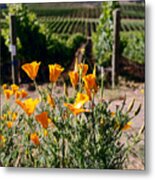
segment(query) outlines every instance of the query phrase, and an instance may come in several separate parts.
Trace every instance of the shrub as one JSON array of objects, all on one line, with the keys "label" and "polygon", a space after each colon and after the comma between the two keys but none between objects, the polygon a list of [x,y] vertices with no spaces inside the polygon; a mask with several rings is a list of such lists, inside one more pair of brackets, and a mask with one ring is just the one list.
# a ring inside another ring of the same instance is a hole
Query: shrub
[{"label": "shrub", "polygon": [[45,37],[44,33],[46,34],[44,27],[40,25],[39,24],[36,17],[34,13],[30,12],[25,5],[21,4],[17,4],[13,5],[8,5],[8,10],[5,15],[5,21],[7,26],[3,29],[2,28],[2,33],[5,39],[6,45],[10,46],[8,45],[10,44],[9,39],[9,14],[14,14],[16,17],[16,24],[17,42],[17,58],[24,61],[24,59],[30,60],[33,59],[38,59],[45,60],[46,56],[46,35]]},{"label": "shrub", "polygon": [[70,49],[66,46],[65,40],[63,40],[58,36],[52,35],[48,43],[47,49],[47,53],[48,61],[47,60],[46,65],[50,63],[56,63],[56,62],[67,67],[72,59],[71,53]]},{"label": "shrub", "polygon": [[[122,104],[122,106],[117,106],[115,111],[109,110],[110,102],[100,99],[96,99],[96,94],[99,89],[96,80],[95,70],[93,74],[86,74],[88,69],[86,65],[80,64],[76,64],[74,69],[70,75],[70,79],[73,86],[73,95],[68,96],[66,86],[63,94],[62,92],[59,96],[54,96],[53,90],[59,77],[64,69],[59,64],[49,65],[49,72],[50,82],[46,88],[37,87],[36,78],[40,64],[36,62],[32,63],[23,65],[22,68],[33,81],[36,87],[38,95],[35,99],[28,97],[29,93],[15,85],[7,86],[5,83],[2,87],[6,101],[2,106],[2,112],[0,122],[0,166],[31,167],[43,167],[66,168],[93,168],[116,169],[122,169],[131,149],[139,142],[141,132],[130,135],[126,131],[131,128],[131,119],[135,117],[140,111],[140,107],[130,115],[129,114],[133,108],[135,100],[134,100],[126,111],[124,108],[125,100]],[[129,136],[124,143],[120,140],[126,134]],[[10,105],[12,101],[14,105]]]},{"label": "shrub", "polygon": [[76,51],[79,46],[80,48],[80,45],[86,41],[85,35],[84,37],[81,33],[77,33],[71,36],[70,37],[67,42],[67,46],[71,48],[71,50],[75,52],[75,49]]},{"label": "shrub", "polygon": [[122,32],[121,35],[121,41],[126,43],[126,45],[123,51],[122,55],[133,61],[138,62],[140,64],[144,64],[145,56],[145,47],[144,43],[145,39],[144,32],[136,31],[132,31],[134,32]]},{"label": "shrub", "polygon": [[[39,76],[38,80],[44,81],[48,80],[46,75],[48,71],[46,67],[49,63],[58,63],[66,67],[70,65],[74,57],[76,51],[85,40],[85,37],[81,34],[77,34],[79,33],[69,36],[64,34],[60,35],[56,34],[50,34],[49,29],[44,26],[39,24],[37,20],[36,15],[30,11],[28,9],[25,5],[21,4],[17,4],[15,5],[8,5],[8,11],[5,11],[5,21],[6,19],[5,27],[2,31],[3,36],[5,39],[5,44],[9,47],[10,42],[9,41],[9,13],[13,13],[16,17],[17,43],[17,58],[19,63],[17,64],[21,65],[24,63],[26,58],[28,63],[29,62],[30,62],[34,59],[38,59],[43,62],[42,63],[42,67],[40,71],[39,72]],[[22,82],[27,82],[29,81],[23,73],[24,72],[20,72]]]},{"label": "shrub", "polygon": [[[0,52],[1,57],[0,64],[0,81],[1,85],[3,81],[4,84],[4,82],[8,82],[10,81],[9,77],[11,76],[11,56],[9,52],[8,48],[5,44],[5,40],[3,36],[1,34],[0,36],[0,44],[1,44],[0,48],[1,54]],[[7,74],[8,76],[5,75]]]},{"label": "shrub", "polygon": [[52,34],[49,39],[48,42],[47,49],[48,47],[48,55],[47,53],[48,60],[46,64],[51,63],[57,63],[62,65],[66,68],[67,67],[71,64],[73,59],[75,55],[76,50],[81,46],[81,44],[85,42],[85,38],[82,34],[78,33],[70,36],[66,35],[64,35]]}]

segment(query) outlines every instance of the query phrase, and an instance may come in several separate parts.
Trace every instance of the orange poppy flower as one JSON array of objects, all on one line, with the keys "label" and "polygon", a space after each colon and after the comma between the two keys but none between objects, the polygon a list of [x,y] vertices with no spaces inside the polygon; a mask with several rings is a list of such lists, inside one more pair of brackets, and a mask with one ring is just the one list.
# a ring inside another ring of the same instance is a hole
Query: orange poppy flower
[{"label": "orange poppy flower", "polygon": [[20,87],[15,84],[13,84],[12,83],[11,88],[13,92],[14,95],[16,91],[18,91],[19,88]]},{"label": "orange poppy flower", "polygon": [[111,117],[115,117],[116,113],[112,111],[111,113]]},{"label": "orange poppy flower", "polygon": [[2,135],[0,135],[0,147],[4,145],[6,141],[6,138]]},{"label": "orange poppy flower", "polygon": [[23,71],[24,70],[31,80],[34,80],[36,77],[38,73],[39,67],[41,62],[37,63],[37,61],[33,61],[32,63],[27,63],[23,65],[22,66]]},{"label": "orange poppy flower", "polygon": [[85,90],[89,98],[89,100],[93,99],[91,97],[91,89],[90,89],[86,86],[85,85]]},{"label": "orange poppy flower", "polygon": [[59,65],[57,64],[53,64],[55,65],[49,65],[49,78],[50,82],[54,83],[55,82],[57,81],[60,75],[64,70],[64,68],[63,68]]},{"label": "orange poppy flower", "polygon": [[0,135],[0,141],[4,143],[5,141],[5,137],[2,135]]},{"label": "orange poppy flower", "polygon": [[6,99],[10,99],[10,98],[13,93],[13,91],[9,89],[5,89],[4,92],[5,97]]},{"label": "orange poppy flower", "polygon": [[11,127],[12,129],[13,123],[12,121],[8,121],[7,123],[7,127],[10,129]]},{"label": "orange poppy flower", "polygon": [[48,132],[45,128],[44,130],[44,136],[47,137],[48,136]]},{"label": "orange poppy flower", "polygon": [[70,79],[71,83],[74,88],[76,87],[79,80],[78,72],[74,71],[70,71],[69,74]]},{"label": "orange poppy flower", "polygon": [[78,108],[81,108],[85,103],[89,101],[89,99],[88,95],[80,93],[78,93],[75,100],[74,106]]},{"label": "orange poppy flower", "polygon": [[20,98],[21,92],[20,91],[16,91],[15,93],[15,97],[16,99]]},{"label": "orange poppy flower", "polygon": [[85,89],[90,99],[91,99],[91,95],[92,91],[94,93],[96,93],[98,89],[96,82],[96,76],[94,74],[90,74],[85,76],[84,75],[83,80],[85,85]]},{"label": "orange poppy flower", "polygon": [[30,136],[31,141],[36,145],[39,145],[40,143],[40,141],[38,135],[36,133],[32,133]]},{"label": "orange poppy flower", "polygon": [[47,100],[50,105],[54,108],[55,107],[55,103],[53,97],[50,95],[48,95]]},{"label": "orange poppy flower", "polygon": [[94,74],[90,74],[88,75],[87,75],[83,77],[83,82],[84,80],[85,86],[86,86],[90,89],[94,89],[97,88],[96,79],[95,75]]},{"label": "orange poppy flower", "polygon": [[82,77],[85,76],[88,70],[88,65],[86,64],[80,63],[79,65],[78,63],[78,68],[80,71],[81,76],[82,74]]},{"label": "orange poppy flower", "polygon": [[3,84],[2,87],[3,90],[7,89],[7,84]]},{"label": "orange poppy flower", "polygon": [[39,100],[38,99],[34,99],[34,100],[31,98],[28,99],[23,102],[17,99],[16,102],[27,114],[29,116],[34,113],[34,111],[36,107],[39,102]]},{"label": "orange poppy flower", "polygon": [[23,89],[19,92],[21,92],[21,98],[24,98],[28,96],[28,93]]},{"label": "orange poppy flower", "polygon": [[16,91],[15,94],[15,98],[17,99],[21,97],[22,98],[23,98],[27,97],[28,93],[23,89],[20,91]]},{"label": "orange poppy flower", "polygon": [[127,130],[131,128],[132,126],[131,127],[132,123],[131,121],[130,121],[126,123],[122,129],[123,130]]},{"label": "orange poppy flower", "polygon": [[40,114],[35,116],[36,120],[44,127],[42,128],[48,128],[48,117],[47,112],[43,112]]},{"label": "orange poppy flower", "polygon": [[78,93],[76,99],[75,98],[75,103],[73,104],[68,103],[64,103],[64,107],[65,106],[70,109],[71,112],[75,115],[77,115],[83,112],[89,112],[91,111],[87,109],[83,109],[82,107],[89,99],[89,98],[86,94]]},{"label": "orange poppy flower", "polygon": [[14,122],[17,118],[18,115],[15,111],[12,115],[12,119]]},{"label": "orange poppy flower", "polygon": [[0,117],[1,120],[6,120],[8,116],[6,113],[4,114]]},{"label": "orange poppy flower", "polygon": [[64,103],[64,107],[65,106],[70,109],[71,112],[75,115],[77,115],[84,112],[90,112],[90,110],[81,108],[77,108],[75,104]]}]

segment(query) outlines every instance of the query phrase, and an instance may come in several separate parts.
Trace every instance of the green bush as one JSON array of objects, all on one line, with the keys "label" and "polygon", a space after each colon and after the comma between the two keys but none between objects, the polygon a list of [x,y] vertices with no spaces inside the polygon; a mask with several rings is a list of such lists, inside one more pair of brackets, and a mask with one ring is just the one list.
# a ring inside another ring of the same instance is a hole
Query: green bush
[{"label": "green bush", "polygon": [[77,50],[81,45],[81,44],[85,42],[86,40],[85,36],[80,33],[76,33],[72,35],[64,34],[48,34],[46,48],[47,46],[47,56],[46,65],[49,63],[56,63],[60,64],[64,67],[66,68],[67,67],[71,64]]},{"label": "green bush", "polygon": [[3,64],[5,62],[9,62],[10,58],[10,55],[8,47],[5,45],[5,40],[3,36],[1,34],[0,37],[0,43],[1,47],[0,45],[1,49],[0,47],[1,55],[1,62],[0,63]]},{"label": "green bush", "polygon": [[44,27],[40,25],[39,24],[36,17],[34,13],[30,12],[26,7],[25,5],[21,4],[16,4],[12,5],[8,5],[8,10],[5,15],[5,19],[6,25],[4,29],[2,29],[2,35],[4,36],[6,45],[10,46],[8,45],[10,44],[9,37],[9,14],[14,14],[16,17],[16,24],[17,42],[17,58],[21,60],[25,60],[30,61],[34,59],[43,60],[43,62],[46,58],[46,39],[45,32],[46,34]]},{"label": "green bush", "polygon": [[[9,78],[9,74],[11,77],[11,56],[9,52],[8,48],[5,44],[5,40],[3,36],[1,34],[0,37],[0,54],[1,58],[0,63],[0,83],[2,83],[3,81],[3,83],[10,80]],[[6,75],[7,73],[7,77]]]},{"label": "green bush", "polygon": [[66,45],[66,40],[62,38],[61,40],[60,36],[56,35],[53,34],[50,38],[50,41],[48,42],[47,49],[47,59],[46,63],[48,64],[49,63],[58,63],[62,65],[62,66],[66,66],[69,65],[69,64],[72,59],[70,47],[69,49]]},{"label": "green bush", "polygon": [[121,32],[121,42],[124,42],[126,44],[123,51],[122,55],[126,57],[130,60],[137,62],[141,64],[144,64],[145,62],[145,46],[144,44],[145,38],[144,34],[145,35],[143,31],[139,32],[141,31],[133,31],[131,32]]},{"label": "green bush", "polygon": [[[14,14],[16,17],[17,43],[17,59],[19,60],[19,64],[22,64],[26,62],[30,62],[33,60],[43,61],[41,66],[44,66],[42,72],[38,72],[41,73],[41,77],[45,76],[43,75],[45,70],[44,68],[47,64],[52,63],[58,63],[65,67],[66,67],[71,64],[72,61],[74,57],[76,51],[85,40],[85,37],[81,34],[75,34],[70,36],[64,34],[60,35],[56,34],[51,34],[48,28],[44,28],[46,27],[38,23],[36,15],[28,10],[28,9],[25,5],[21,4],[17,4],[13,5],[8,5],[8,11],[4,11],[5,21],[5,25],[3,29],[2,30],[2,34],[5,40],[5,44],[9,47],[10,42],[9,37],[9,13]],[[25,77],[21,71],[21,79],[24,79]]]},{"label": "green bush", "polygon": [[76,51],[81,44],[85,42],[85,38],[82,34],[78,33],[70,36],[66,35],[64,35],[52,34],[48,41],[47,50],[47,64],[50,63],[58,63],[65,67],[65,68],[69,66],[67,65],[70,65],[74,57]]},{"label": "green bush", "polygon": [[73,51],[75,51],[84,41],[85,43],[86,39],[82,34],[78,33],[75,34],[71,36],[70,37],[67,42],[67,46],[72,48],[70,49]]}]

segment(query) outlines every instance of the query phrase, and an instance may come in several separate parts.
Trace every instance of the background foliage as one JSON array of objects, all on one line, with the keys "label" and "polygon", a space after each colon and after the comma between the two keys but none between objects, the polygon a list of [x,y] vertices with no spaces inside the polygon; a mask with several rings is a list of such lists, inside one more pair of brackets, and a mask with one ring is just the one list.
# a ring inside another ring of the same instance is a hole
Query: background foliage
[{"label": "background foliage", "polygon": [[145,45],[144,43],[145,39],[145,35],[143,31],[136,31],[134,32],[126,32],[128,33],[121,32],[121,42],[124,43],[124,46],[122,55],[127,58],[140,64],[144,64],[145,62]]},{"label": "background foliage", "polygon": [[[5,49],[1,63],[3,66],[7,61],[7,56],[9,60],[9,56],[8,50],[10,42],[9,33],[9,14],[14,14],[16,17],[17,44],[17,57],[19,65],[25,63],[25,61],[30,62],[35,59],[42,61],[42,65],[44,70],[39,72],[40,76],[43,77],[43,76],[47,79],[44,75],[45,66],[49,63],[57,63],[61,64],[65,67],[71,64],[74,57],[76,51],[80,46],[80,45],[86,41],[85,37],[79,33],[71,36],[65,35],[51,34],[47,27],[38,22],[36,15],[32,12],[23,4],[18,4],[14,5],[8,5],[8,10],[4,12],[5,20],[4,25],[2,31],[2,48]],[[25,74],[21,73],[21,79],[27,82]],[[5,40],[5,46],[4,43],[4,38]],[[7,51],[7,54],[4,53]]]},{"label": "background foliage", "polygon": [[[98,26],[97,27],[97,31],[93,33],[93,50],[95,57],[96,61],[99,65],[106,66],[110,66],[111,64],[112,55],[113,35],[113,10],[117,8],[121,8],[121,22],[120,43],[120,56],[122,55],[129,59],[129,60],[134,61],[141,64],[144,64],[144,50],[144,38],[145,38],[143,29],[141,29],[144,25],[144,21],[142,20],[135,21],[134,17],[135,18],[144,18],[144,10],[143,6],[138,5],[134,4],[124,5],[120,5],[119,6],[117,2],[103,2],[102,6],[102,10]],[[136,27],[141,30],[140,31],[136,30],[135,26]],[[128,19],[123,19],[123,18],[127,18]],[[140,7],[140,12],[139,10]]]},{"label": "background foliage", "polygon": [[102,7],[102,12],[100,17],[99,24],[97,28],[97,32],[93,34],[93,49],[96,59],[96,60],[99,65],[103,65],[106,66],[110,64],[111,64],[112,51],[113,41],[113,10],[118,7],[119,7],[118,2],[110,1],[112,2],[103,2]]}]

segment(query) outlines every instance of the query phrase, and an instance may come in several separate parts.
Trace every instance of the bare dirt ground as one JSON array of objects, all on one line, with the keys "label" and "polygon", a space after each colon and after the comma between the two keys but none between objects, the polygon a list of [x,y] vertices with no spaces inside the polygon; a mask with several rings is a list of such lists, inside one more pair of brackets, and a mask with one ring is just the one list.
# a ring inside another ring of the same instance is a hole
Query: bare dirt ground
[{"label": "bare dirt ground", "polygon": [[[134,132],[139,132],[139,131],[144,124],[145,126],[145,106],[144,102],[145,98],[144,93],[144,84],[142,83],[136,83],[138,84],[133,83],[132,85],[132,83],[126,86],[123,85],[113,90],[106,89],[104,95],[105,99],[113,100],[111,107],[111,109],[115,110],[116,106],[122,104],[122,102],[125,96],[126,96],[126,103],[125,108],[126,110],[130,103],[135,97],[135,104],[133,109],[130,114],[132,115],[138,107],[140,103],[142,105],[139,113],[132,121],[132,125],[131,134],[134,130]],[[144,153],[145,148],[144,147],[145,143],[143,142],[145,141],[144,132],[141,136],[142,141],[134,147],[135,151],[130,157],[127,163],[127,169],[131,169],[144,170],[145,162],[144,163],[145,156],[144,158],[145,151]]]},{"label": "bare dirt ground", "polygon": [[[133,122],[131,131],[138,132],[145,121],[144,116],[145,109],[144,102],[144,83],[135,83],[129,82],[131,83],[123,83],[119,85],[120,86],[116,88],[112,90],[113,89],[105,89],[104,92],[104,99],[106,100],[110,100],[114,101],[111,104],[110,109],[115,111],[116,105],[121,105],[126,95],[126,101],[125,108],[126,110],[130,103],[135,97],[135,104],[133,110],[131,111],[131,115],[138,107],[140,103],[142,106],[140,112],[132,121]],[[142,137],[142,141],[135,147],[135,153],[132,154],[128,160],[126,169],[132,169],[143,170],[144,168],[144,134],[142,134],[141,139]],[[54,94],[60,96],[58,95],[62,95],[63,88],[61,87],[63,86],[56,86],[54,89]],[[35,91],[29,91],[29,96],[34,98],[38,96],[37,92]],[[70,88],[68,89],[70,97],[73,93],[72,88]],[[28,85],[22,85],[19,87],[27,89],[28,87]],[[1,102],[3,105],[4,99],[3,94],[1,97]],[[46,88],[47,84],[45,84],[40,87],[45,88]],[[99,93],[96,95],[99,96]]]}]

